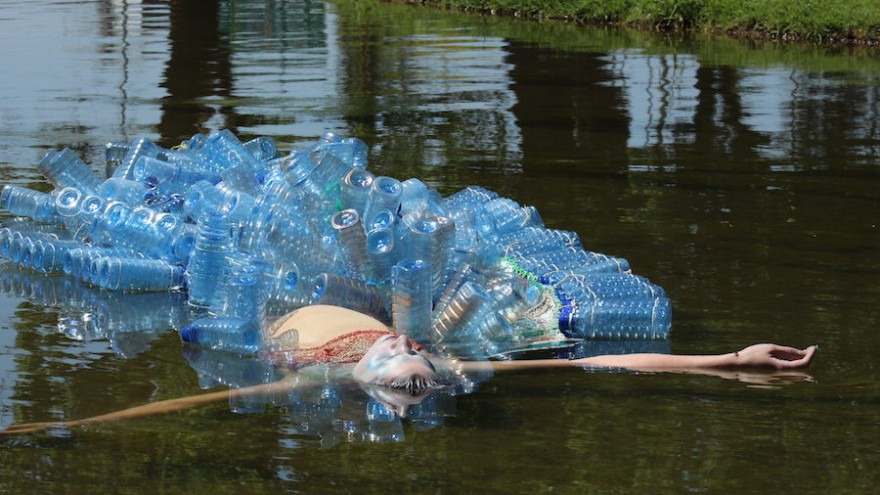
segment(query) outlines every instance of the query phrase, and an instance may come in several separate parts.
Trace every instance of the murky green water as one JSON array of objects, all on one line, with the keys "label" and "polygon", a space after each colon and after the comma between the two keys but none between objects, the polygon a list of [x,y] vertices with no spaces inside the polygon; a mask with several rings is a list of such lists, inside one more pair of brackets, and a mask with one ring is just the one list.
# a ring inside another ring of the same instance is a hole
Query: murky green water
[{"label": "murky green water", "polygon": [[[628,258],[634,270],[666,288],[675,308],[672,352],[721,352],[763,340],[822,347],[809,381],[761,386],[710,376],[545,371],[492,377],[471,394],[435,397],[402,426],[403,442],[380,444],[364,441],[366,402],[359,389],[317,389],[282,397],[257,414],[236,414],[242,403],[219,403],[180,413],[0,440],[0,491],[7,493],[550,493],[873,493],[880,480],[880,360],[880,308],[880,64],[877,53],[774,45],[754,46],[724,41],[680,40],[554,24],[491,19],[365,1],[41,2],[0,3],[0,180],[48,189],[32,166],[48,148],[71,146],[99,167],[104,143],[144,135],[170,146],[195,133],[227,127],[244,136],[269,135],[286,149],[311,142],[326,130],[363,138],[371,147],[371,169],[397,178],[420,177],[447,194],[474,183],[538,208],[548,226],[578,231],[588,249]],[[185,354],[173,328],[184,317],[179,300],[165,294],[126,299],[88,291],[72,298],[61,280],[36,277],[4,266],[0,273],[0,425],[86,417],[149,402],[228,387],[206,379],[203,368],[223,364]]]}]

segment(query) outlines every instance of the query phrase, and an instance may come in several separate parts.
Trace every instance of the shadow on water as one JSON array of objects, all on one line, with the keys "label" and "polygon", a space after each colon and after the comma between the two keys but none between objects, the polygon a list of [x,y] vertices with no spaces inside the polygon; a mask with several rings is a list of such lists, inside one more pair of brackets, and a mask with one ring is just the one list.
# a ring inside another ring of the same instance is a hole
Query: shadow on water
[{"label": "shadow on water", "polygon": [[[10,493],[85,491],[92,493],[369,493],[392,490],[440,493],[678,493],[694,491],[714,493],[870,493],[877,484],[879,371],[871,349],[878,347],[880,175],[880,62],[872,50],[734,42],[481,17],[368,1],[103,1],[72,3],[48,1],[3,5],[0,20],[0,179],[48,191],[32,164],[48,149],[69,146],[100,170],[105,142],[145,135],[168,147],[196,133],[229,127],[244,137],[271,135],[284,151],[311,142],[325,130],[362,138],[371,146],[371,170],[397,178],[420,177],[446,195],[474,183],[538,208],[547,226],[576,231],[588,249],[627,258],[634,270],[664,287],[674,303],[674,336],[662,350],[689,353],[727,351],[759,340],[822,346],[810,383],[752,383],[709,376],[547,371],[496,376],[480,383],[476,393],[436,396],[410,419],[386,421],[370,396],[356,387],[321,383],[301,393],[214,404],[160,416],[4,439],[0,487]],[[137,405],[278,378],[252,362],[183,348],[175,332],[188,311],[173,293],[118,298],[99,291],[70,292],[70,282],[1,267],[0,272],[0,423],[5,424],[89,417]],[[369,443],[372,428],[384,427],[403,442]]]}]

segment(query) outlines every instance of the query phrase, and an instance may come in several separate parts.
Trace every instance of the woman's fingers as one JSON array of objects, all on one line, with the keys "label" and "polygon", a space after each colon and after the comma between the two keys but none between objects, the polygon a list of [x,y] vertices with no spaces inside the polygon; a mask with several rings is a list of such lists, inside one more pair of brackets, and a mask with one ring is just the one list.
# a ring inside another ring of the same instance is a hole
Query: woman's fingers
[{"label": "woman's fingers", "polygon": [[803,350],[789,347],[778,346],[771,350],[771,356],[777,360],[777,363],[780,368],[793,368],[804,367],[809,365],[815,353],[815,346],[811,346]]}]

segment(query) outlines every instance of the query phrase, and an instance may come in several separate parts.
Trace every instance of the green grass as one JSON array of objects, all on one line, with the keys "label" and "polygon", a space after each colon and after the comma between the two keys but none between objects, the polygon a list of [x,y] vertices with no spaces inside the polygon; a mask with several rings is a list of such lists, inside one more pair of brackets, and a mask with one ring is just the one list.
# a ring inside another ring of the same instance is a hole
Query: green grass
[{"label": "green grass", "polygon": [[607,23],[667,30],[676,29],[735,32],[779,38],[824,41],[828,40],[874,42],[880,41],[880,1],[875,0],[594,0],[420,0],[425,4],[465,10],[473,10],[540,18],[560,18],[589,23]]}]

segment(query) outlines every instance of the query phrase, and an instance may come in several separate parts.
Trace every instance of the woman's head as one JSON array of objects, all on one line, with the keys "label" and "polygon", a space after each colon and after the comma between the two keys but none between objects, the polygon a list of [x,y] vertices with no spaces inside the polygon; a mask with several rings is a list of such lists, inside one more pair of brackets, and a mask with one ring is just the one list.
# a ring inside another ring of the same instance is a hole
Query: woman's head
[{"label": "woman's head", "polygon": [[410,340],[405,335],[389,334],[378,338],[354,368],[353,375],[355,379],[364,383],[372,384],[407,392],[412,395],[418,395],[438,384],[438,375],[432,363],[422,354],[415,350]]}]

